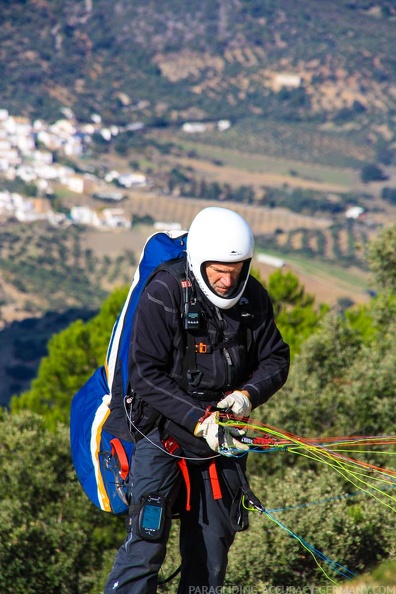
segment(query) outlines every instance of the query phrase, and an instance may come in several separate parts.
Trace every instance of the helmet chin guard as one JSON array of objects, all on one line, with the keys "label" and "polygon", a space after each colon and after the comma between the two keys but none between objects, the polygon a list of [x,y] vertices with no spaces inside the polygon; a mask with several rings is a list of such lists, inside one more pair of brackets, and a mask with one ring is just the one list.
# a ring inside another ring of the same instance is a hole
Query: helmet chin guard
[{"label": "helmet chin guard", "polygon": [[[229,309],[237,303],[242,295],[250,272],[251,261],[254,251],[254,240],[252,230],[245,220],[237,213],[231,210],[219,207],[209,207],[204,209],[196,216],[191,225],[187,239],[187,258],[189,266],[201,290],[209,301],[221,309]],[[244,262],[237,284],[230,295],[222,296],[216,293],[209,283],[205,271],[205,263],[210,261],[226,264]]]}]

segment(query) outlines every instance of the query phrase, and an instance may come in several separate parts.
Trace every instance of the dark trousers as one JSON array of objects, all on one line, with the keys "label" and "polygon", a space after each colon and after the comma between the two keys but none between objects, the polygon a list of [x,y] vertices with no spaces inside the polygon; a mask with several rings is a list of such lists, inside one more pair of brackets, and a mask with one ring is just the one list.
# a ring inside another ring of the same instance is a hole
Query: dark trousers
[{"label": "dark trousers", "polygon": [[[177,460],[158,448],[161,444],[157,430],[149,434],[150,441],[143,439],[138,442],[133,458],[130,476],[131,505],[137,504],[142,496],[149,493],[160,493],[169,500],[171,507],[177,502],[180,507],[180,547],[182,566],[178,594],[190,594],[192,586],[219,588],[224,582],[229,549],[234,539],[236,529],[231,520],[231,512],[232,500],[237,494],[240,483],[235,464],[246,464],[245,460],[223,457],[216,458],[222,493],[222,499],[214,499],[207,464],[189,464],[189,472],[191,484],[191,511],[186,511],[184,504],[179,501],[185,490],[182,486],[182,479]],[[131,516],[131,529],[116,556],[114,565],[105,587],[105,594],[153,594],[157,593],[158,573],[165,557],[171,522],[170,514],[167,518],[163,537],[158,541],[143,540],[136,532],[137,514]]]}]

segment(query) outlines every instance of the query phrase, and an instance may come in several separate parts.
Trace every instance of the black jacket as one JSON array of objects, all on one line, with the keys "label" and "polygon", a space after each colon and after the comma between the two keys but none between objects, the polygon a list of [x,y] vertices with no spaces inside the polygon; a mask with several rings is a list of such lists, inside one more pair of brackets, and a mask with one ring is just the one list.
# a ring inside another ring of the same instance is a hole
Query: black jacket
[{"label": "black jacket", "polygon": [[167,432],[175,438],[185,450],[198,456],[214,454],[203,440],[192,435],[196,426],[208,404],[215,404],[224,397],[224,393],[236,389],[243,389],[249,392],[253,409],[267,401],[286,381],[289,368],[289,347],[283,340],[274,322],[273,309],[267,292],[255,278],[250,275],[243,295],[244,307],[237,305],[227,310],[219,310],[206,299],[197,286],[195,295],[200,306],[202,320],[201,329],[195,332],[194,340],[206,353],[196,353],[196,363],[200,380],[197,386],[187,386],[186,381],[186,355],[187,337],[182,316],[183,300],[179,282],[172,273],[166,270],[160,270],[145,288],[135,313],[129,360],[129,377],[131,386],[135,393],[150,409],[162,414]]}]

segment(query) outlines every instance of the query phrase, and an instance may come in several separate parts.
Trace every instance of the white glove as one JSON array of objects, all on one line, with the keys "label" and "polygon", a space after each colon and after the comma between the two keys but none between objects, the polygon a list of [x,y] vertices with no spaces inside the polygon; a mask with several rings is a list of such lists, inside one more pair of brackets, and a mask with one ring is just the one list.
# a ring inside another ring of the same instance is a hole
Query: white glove
[{"label": "white glove", "polygon": [[218,423],[218,412],[212,413],[205,419],[200,423],[197,424],[194,431],[194,435],[197,437],[203,437],[206,441],[211,449],[215,451],[215,452],[219,452],[219,447],[218,432],[219,428]]},{"label": "white glove", "polygon": [[252,409],[252,405],[249,397],[240,391],[234,391],[222,400],[217,404],[217,408],[224,409],[230,408],[232,412],[237,418],[249,417],[250,413]]},{"label": "white glove", "polygon": [[231,456],[240,452],[249,450],[249,445],[241,443],[237,438],[242,436],[246,433],[242,430],[234,428],[230,430],[225,429],[224,437],[225,441],[220,452],[219,435],[218,412],[213,412],[205,419],[200,423],[198,423],[194,431],[194,435],[197,437],[203,437],[206,441],[211,449],[217,453],[219,452],[227,456]]},{"label": "white glove", "polygon": [[224,443],[220,446],[220,453],[223,455],[228,457],[237,456],[247,452],[250,449],[248,445],[239,441],[245,434],[246,432],[233,427],[229,428],[225,428],[224,437]]}]

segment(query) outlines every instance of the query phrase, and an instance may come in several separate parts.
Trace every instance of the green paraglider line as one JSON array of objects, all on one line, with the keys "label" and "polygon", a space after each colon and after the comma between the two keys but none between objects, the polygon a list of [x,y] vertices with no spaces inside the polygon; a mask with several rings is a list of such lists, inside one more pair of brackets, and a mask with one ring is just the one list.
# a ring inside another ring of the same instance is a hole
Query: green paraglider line
[{"label": "green paraglider line", "polygon": [[[370,436],[354,436],[305,438],[262,423],[251,419],[238,419],[228,412],[218,412],[218,423],[221,428],[243,443],[249,445],[249,452],[266,453],[285,451],[324,464],[336,472],[358,489],[355,494],[364,494],[369,495],[396,513],[396,497],[390,492],[396,485],[396,471],[378,466],[352,457],[349,454],[362,453],[395,455],[396,452],[387,452],[373,448],[392,446],[396,444],[396,435]],[[357,577],[353,572],[331,559],[288,528],[273,515],[279,510],[267,510],[255,497],[253,502],[247,498],[245,505],[246,509],[264,514],[272,521],[294,538],[312,555],[319,568],[332,583],[336,583],[328,574],[326,570],[319,562],[323,562],[342,577],[349,579]],[[226,446],[220,453],[230,456],[244,456],[248,452]],[[224,439],[224,443],[231,443],[231,440]],[[241,436],[236,436],[236,429]]]}]

